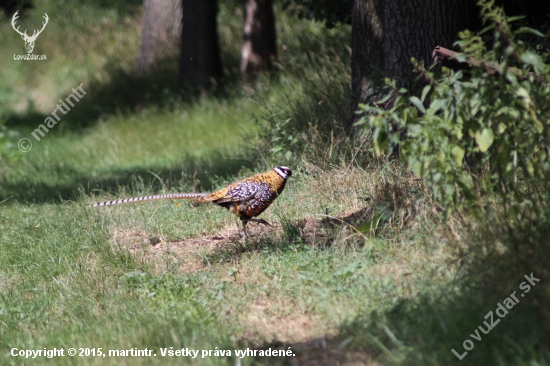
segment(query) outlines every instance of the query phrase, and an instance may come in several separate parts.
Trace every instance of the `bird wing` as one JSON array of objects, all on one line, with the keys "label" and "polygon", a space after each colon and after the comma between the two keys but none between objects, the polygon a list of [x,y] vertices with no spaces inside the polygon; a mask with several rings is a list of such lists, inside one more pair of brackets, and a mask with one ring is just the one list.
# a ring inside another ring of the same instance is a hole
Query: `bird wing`
[{"label": "bird wing", "polygon": [[248,201],[256,195],[260,189],[260,184],[250,182],[245,180],[228,187],[221,192],[220,198],[212,199],[212,202],[219,204],[223,203],[236,202],[241,202]]}]

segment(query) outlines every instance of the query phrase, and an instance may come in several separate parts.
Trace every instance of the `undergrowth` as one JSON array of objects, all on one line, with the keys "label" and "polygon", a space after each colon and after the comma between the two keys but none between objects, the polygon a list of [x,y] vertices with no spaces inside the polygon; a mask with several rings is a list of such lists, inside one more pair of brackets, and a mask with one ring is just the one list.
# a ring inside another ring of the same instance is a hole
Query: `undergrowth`
[{"label": "undergrowth", "polygon": [[[387,81],[389,93],[375,105],[362,105],[363,118],[356,124],[363,125],[363,137],[372,142],[372,150],[375,155],[396,156],[407,162],[409,169],[430,188],[432,197],[444,209],[450,249],[454,252],[454,262],[458,264],[455,281],[439,291],[437,296],[427,293],[411,301],[403,300],[392,311],[377,315],[365,329],[363,319],[349,325],[348,331],[367,334],[353,343],[360,349],[376,338],[381,359],[393,364],[447,364],[451,363],[484,364],[544,364],[550,355],[545,340],[549,333],[547,304],[550,294],[548,266],[549,248],[544,239],[548,232],[549,174],[548,146],[550,139],[547,110],[550,69],[545,57],[547,50],[531,46],[544,43],[544,34],[525,27],[513,28],[501,9],[494,7],[491,1],[480,1],[483,19],[487,26],[483,32],[493,32],[487,45],[480,34],[464,32],[458,44],[463,50],[458,59],[467,63],[473,57],[482,62],[471,64],[469,71],[427,70],[416,63],[416,70],[427,84],[419,97],[409,95],[405,89],[398,90],[393,82]],[[503,325],[482,328],[484,319],[502,303],[506,303],[506,318],[500,316]],[[521,285],[526,276],[533,276],[541,282],[529,293]],[[509,297],[515,291],[522,295],[515,307]]]}]

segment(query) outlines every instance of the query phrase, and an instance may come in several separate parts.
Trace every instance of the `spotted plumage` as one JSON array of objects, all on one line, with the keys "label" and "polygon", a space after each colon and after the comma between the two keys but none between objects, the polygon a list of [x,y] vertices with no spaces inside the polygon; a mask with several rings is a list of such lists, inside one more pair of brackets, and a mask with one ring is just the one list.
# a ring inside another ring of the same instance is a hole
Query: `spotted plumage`
[{"label": "spotted plumage", "polygon": [[246,236],[246,224],[251,221],[269,225],[265,220],[253,218],[263,213],[285,188],[286,181],[292,174],[291,170],[283,165],[267,172],[255,175],[229,185],[213,193],[184,193],[157,195],[131,198],[95,203],[89,207],[107,206],[117,204],[148,201],[163,199],[192,199],[195,203],[211,202],[226,208],[240,218],[243,224],[243,236]]}]

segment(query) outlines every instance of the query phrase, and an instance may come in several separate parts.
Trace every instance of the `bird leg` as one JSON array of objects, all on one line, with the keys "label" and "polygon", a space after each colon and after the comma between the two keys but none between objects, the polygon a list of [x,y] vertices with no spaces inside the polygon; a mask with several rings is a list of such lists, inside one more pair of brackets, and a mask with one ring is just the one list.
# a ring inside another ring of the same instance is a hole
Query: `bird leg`
[{"label": "bird leg", "polygon": [[271,226],[268,222],[262,219],[255,219],[251,218],[247,219],[241,218],[243,226],[243,230],[240,235],[241,237],[246,239],[247,235],[246,228],[247,223],[250,222],[255,222],[260,223],[267,226]]},{"label": "bird leg", "polygon": [[262,224],[266,226],[270,226],[272,225],[268,222],[262,219],[241,219],[243,223],[243,230],[241,233],[241,238],[246,238],[247,235],[246,230],[246,225],[249,221],[253,222],[257,222],[258,224]]},{"label": "bird leg", "polygon": [[241,238],[242,238],[246,239],[247,235],[246,230],[246,225],[248,220],[244,219],[245,218],[241,218],[241,219],[243,226],[243,230],[240,234]]}]

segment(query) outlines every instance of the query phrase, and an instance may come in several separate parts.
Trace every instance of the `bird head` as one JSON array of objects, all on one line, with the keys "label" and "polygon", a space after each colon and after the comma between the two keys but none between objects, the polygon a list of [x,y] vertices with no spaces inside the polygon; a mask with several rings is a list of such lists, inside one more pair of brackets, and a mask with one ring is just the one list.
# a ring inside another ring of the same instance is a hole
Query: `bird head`
[{"label": "bird head", "polygon": [[275,172],[284,179],[286,180],[287,178],[292,176],[292,171],[287,167],[283,166],[279,166],[279,167],[274,168]]}]

